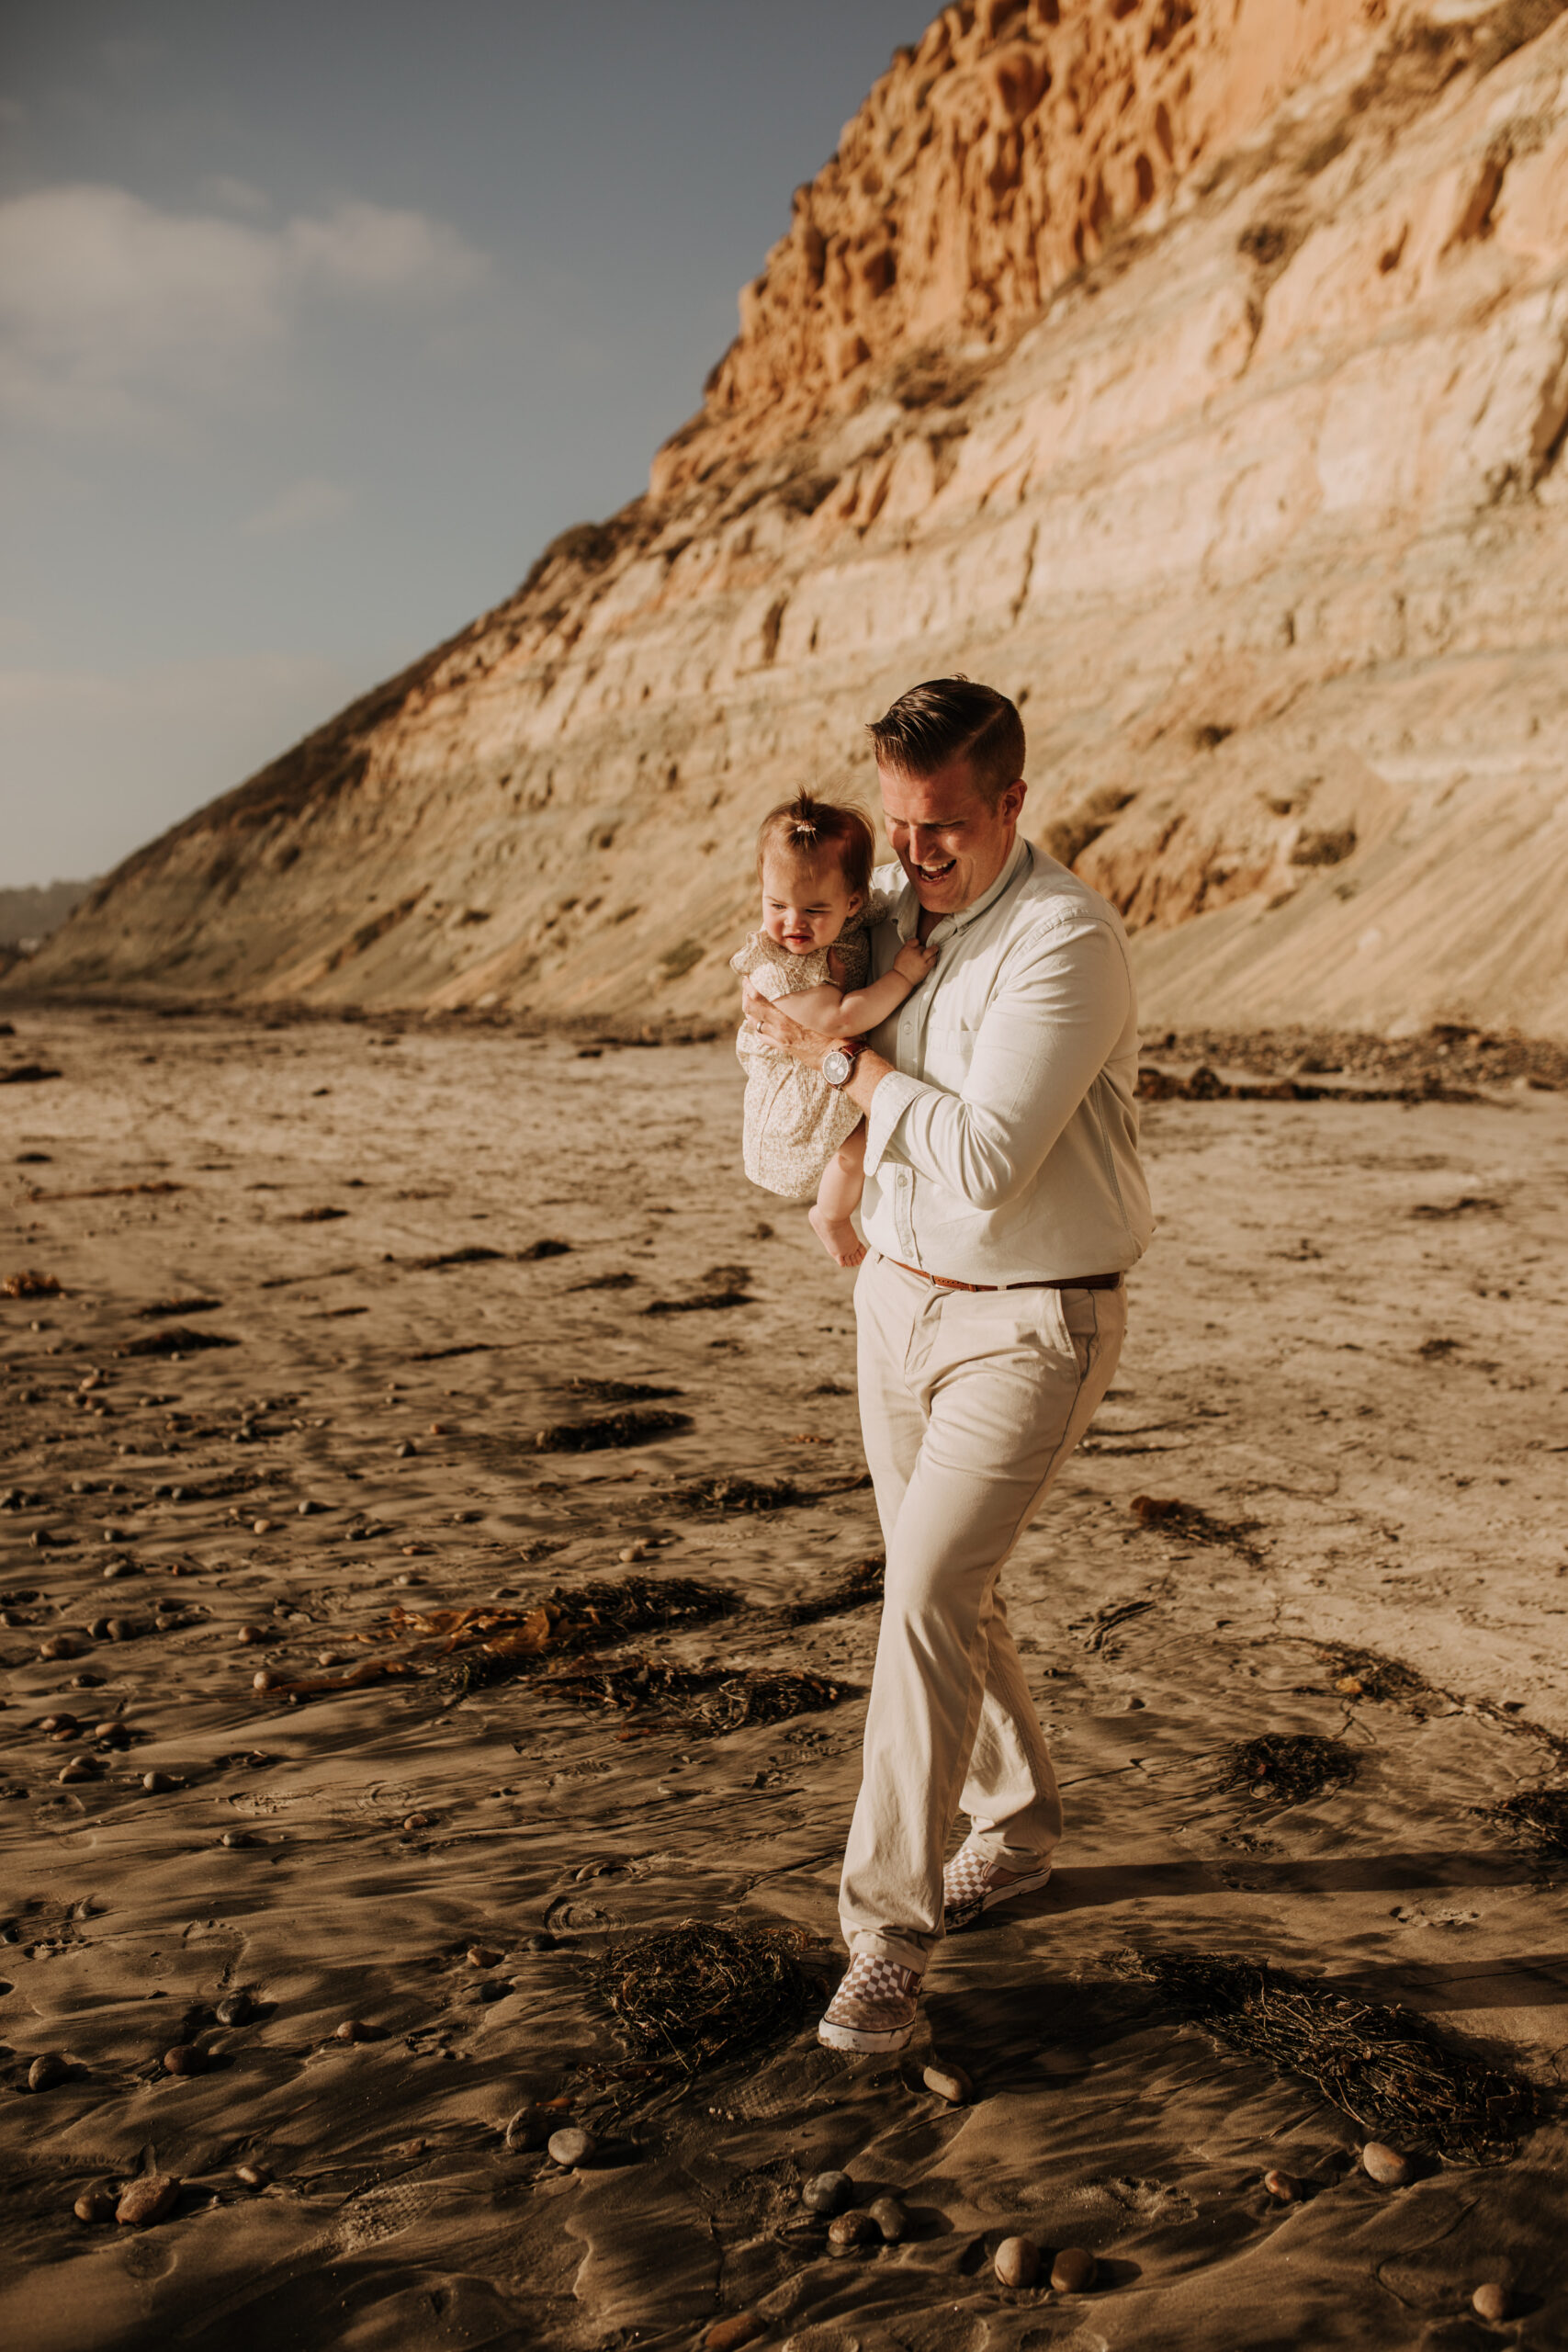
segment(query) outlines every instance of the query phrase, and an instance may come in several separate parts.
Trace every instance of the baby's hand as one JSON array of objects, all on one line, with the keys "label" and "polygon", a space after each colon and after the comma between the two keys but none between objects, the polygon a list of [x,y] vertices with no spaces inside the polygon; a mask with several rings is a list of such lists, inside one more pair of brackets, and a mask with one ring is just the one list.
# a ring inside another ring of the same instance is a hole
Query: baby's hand
[{"label": "baby's hand", "polygon": [[912,939],[900,947],[892,969],[916,986],[933,969],[939,958],[939,951]]}]

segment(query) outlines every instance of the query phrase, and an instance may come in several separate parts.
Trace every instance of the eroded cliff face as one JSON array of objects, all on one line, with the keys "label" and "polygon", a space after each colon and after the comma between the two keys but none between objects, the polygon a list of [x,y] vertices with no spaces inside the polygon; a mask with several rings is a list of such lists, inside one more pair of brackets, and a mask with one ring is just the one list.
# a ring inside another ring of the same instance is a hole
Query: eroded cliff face
[{"label": "eroded cliff face", "polygon": [[742,304],[742,333],[712,378],[705,410],[657,457],[648,497],[548,548],[513,599],[118,870],[37,960],[39,983],[450,1008],[483,1004],[635,1020],[728,1009],[728,954],[752,918],[750,834],[761,809],[798,783],[875,798],[862,726],[913,680],[961,668],[1018,695],[1032,736],[1027,829],[1113,897],[1134,928],[1148,1022],[1412,1023],[1442,1017],[1568,1034],[1568,23],[1561,0],[1443,1],[1442,22],[1338,0],[1133,0],[1066,12],[1031,4],[951,8],[878,85]]}]

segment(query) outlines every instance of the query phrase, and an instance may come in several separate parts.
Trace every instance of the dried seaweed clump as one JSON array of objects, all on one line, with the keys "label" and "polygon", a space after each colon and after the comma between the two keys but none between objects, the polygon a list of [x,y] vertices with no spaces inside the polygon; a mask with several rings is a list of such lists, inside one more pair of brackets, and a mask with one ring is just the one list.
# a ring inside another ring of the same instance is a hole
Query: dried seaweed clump
[{"label": "dried seaweed clump", "polygon": [[809,1941],[805,1930],[787,1925],[730,1927],[690,1920],[612,1945],[595,1972],[595,1988],[616,2018],[637,2056],[674,2060],[688,2073],[716,2063],[792,2026],[820,1996],[801,1964]]},{"label": "dried seaweed clump", "polygon": [[1130,1507],[1143,1525],[1192,1544],[1229,1548],[1256,1566],[1261,1564],[1261,1553],[1251,1539],[1260,1522],[1251,1520],[1230,1522],[1218,1521],[1200,1508],[1175,1498],[1158,1498],[1142,1493],[1133,1498]]},{"label": "dried seaweed clump", "polygon": [[57,1277],[30,1269],[24,1269],[7,1275],[0,1284],[0,1289],[6,1295],[15,1298],[55,1296],[63,1295],[62,1287]]},{"label": "dried seaweed clump", "polygon": [[1359,1762],[1353,1751],[1339,1739],[1314,1735],[1269,1735],[1230,1746],[1221,1758],[1219,1787],[1225,1789],[1246,1789],[1256,1797],[1290,1804],[1305,1801],[1332,1785],[1349,1783],[1356,1776]]},{"label": "dried seaweed clump", "polygon": [[801,1504],[812,1499],[787,1479],[756,1481],[734,1475],[680,1481],[671,1491],[669,1498],[672,1508],[694,1513],[725,1514],[765,1511]]},{"label": "dried seaweed clump", "polygon": [[1392,1702],[1421,1713],[1420,1702],[1439,1696],[1418,1672],[1397,1659],[1390,1659],[1369,1650],[1338,1644],[1317,1645],[1319,1657],[1335,1671],[1335,1690],[1348,1698]]},{"label": "dried seaweed clump", "polygon": [[618,1581],[594,1580],[574,1588],[558,1587],[537,1602],[516,1608],[489,1606],[424,1611],[396,1608],[392,1612],[393,1632],[404,1635],[429,1635],[440,1638],[444,1689],[458,1694],[529,1671],[548,1656],[604,1646],[628,1634],[699,1623],[728,1612],[738,1604],[732,1591],[689,1578],[630,1576]]},{"label": "dried seaweed clump", "polygon": [[1415,2013],[1329,1991],[1322,1985],[1233,1953],[1127,1955],[1130,1971],[1154,1985],[1171,2006],[1226,2046],[1262,2060],[1280,2073],[1305,2078],[1365,2131],[1401,2145],[1468,2164],[1498,2163],[1513,2154],[1535,2111],[1531,2088],[1501,2068],[1448,2047]]},{"label": "dried seaweed clump", "polygon": [[828,1617],[881,1602],[884,1591],[886,1563],[882,1555],[872,1555],[855,1563],[845,1577],[821,1593],[785,1605],[780,1613],[784,1623],[794,1627],[814,1623]]},{"label": "dried seaweed clump", "polygon": [[614,1706],[627,1713],[637,1727],[653,1730],[667,1723],[699,1736],[718,1736],[753,1724],[776,1722],[829,1708],[852,1693],[851,1687],[808,1672],[743,1669],[694,1669],[637,1653],[553,1670],[547,1687],[576,1704]]},{"label": "dried seaweed clump", "polygon": [[535,1449],[541,1452],[579,1453],[637,1445],[663,1434],[688,1429],[693,1425],[690,1415],[662,1407],[636,1407],[579,1421],[552,1424],[537,1431]]},{"label": "dried seaweed clump", "polygon": [[1493,1807],[1491,1817],[1508,1827],[1532,1835],[1543,1860],[1568,1860],[1568,1788],[1542,1787],[1517,1792]]}]

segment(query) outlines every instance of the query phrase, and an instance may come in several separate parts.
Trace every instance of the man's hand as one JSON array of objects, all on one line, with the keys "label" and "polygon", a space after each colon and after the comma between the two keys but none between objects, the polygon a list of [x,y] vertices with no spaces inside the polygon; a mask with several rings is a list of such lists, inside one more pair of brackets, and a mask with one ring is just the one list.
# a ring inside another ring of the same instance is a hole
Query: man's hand
[{"label": "man's hand", "polygon": [[915,987],[935,967],[940,952],[913,938],[900,948],[892,967],[893,971]]},{"label": "man's hand", "polygon": [[744,979],[742,985],[742,1010],[749,1023],[806,1068],[820,1070],[822,1060],[835,1041],[830,1034],[810,1028],[790,1016]]}]

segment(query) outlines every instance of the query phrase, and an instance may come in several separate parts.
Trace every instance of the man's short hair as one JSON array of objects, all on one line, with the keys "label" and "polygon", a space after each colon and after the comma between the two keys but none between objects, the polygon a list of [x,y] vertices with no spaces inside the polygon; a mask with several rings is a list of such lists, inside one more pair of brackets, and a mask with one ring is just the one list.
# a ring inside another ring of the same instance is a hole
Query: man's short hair
[{"label": "man's short hair", "polygon": [[874,858],[874,832],[864,816],[852,807],[823,800],[802,789],[792,800],[776,806],[762,820],[757,841],[757,863],[760,880],[765,857],[773,850],[813,863],[825,854],[832,856],[840,865],[848,890],[863,898],[869,894]]},{"label": "man's short hair", "polygon": [[1004,695],[959,674],[918,684],[898,697],[882,718],[868,725],[879,764],[902,776],[924,780],[960,758],[966,763],[977,790],[994,807],[1008,785],[1022,777],[1026,755],[1025,731],[1017,707]]}]

